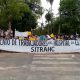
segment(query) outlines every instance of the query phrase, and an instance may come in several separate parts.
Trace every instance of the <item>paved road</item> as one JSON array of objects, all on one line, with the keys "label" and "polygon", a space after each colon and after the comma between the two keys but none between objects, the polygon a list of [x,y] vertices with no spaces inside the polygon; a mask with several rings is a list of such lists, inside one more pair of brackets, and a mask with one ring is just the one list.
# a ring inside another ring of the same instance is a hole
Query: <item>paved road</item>
[{"label": "paved road", "polygon": [[21,54],[17,53],[0,53],[0,80],[80,80],[80,54],[25,54],[19,53]]}]

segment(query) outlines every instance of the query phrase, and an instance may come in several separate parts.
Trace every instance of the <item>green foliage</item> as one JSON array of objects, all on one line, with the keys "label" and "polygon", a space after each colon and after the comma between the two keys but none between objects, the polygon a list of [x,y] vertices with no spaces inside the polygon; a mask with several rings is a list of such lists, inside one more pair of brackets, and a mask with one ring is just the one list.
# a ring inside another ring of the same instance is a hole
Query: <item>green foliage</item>
[{"label": "green foliage", "polygon": [[80,2],[79,0],[62,0],[61,3],[60,9],[61,15],[60,14],[61,26],[63,30],[65,28],[69,30],[69,29],[73,29],[69,31],[73,31],[71,32],[72,34],[74,30],[75,32],[77,27],[78,28],[80,25],[80,13],[79,8],[80,10],[80,4],[79,6]]},{"label": "green foliage", "polygon": [[[50,31],[52,34],[52,26],[51,28],[52,22],[53,16],[52,9],[52,5],[54,0],[45,0],[48,1],[50,3],[51,7],[51,8],[45,16],[46,20],[48,23],[48,34],[50,34]],[[49,25],[50,24],[51,22],[51,25]]]},{"label": "green foliage", "polygon": [[[17,30],[21,31],[29,31],[27,30],[31,31],[29,30],[36,28],[37,22],[36,15],[32,13],[34,12],[32,11],[31,11],[28,5],[28,4],[25,3],[25,0],[0,0],[0,29],[1,27],[4,31],[5,30],[9,28],[8,24],[9,26],[9,22],[11,22],[11,27],[14,32],[16,28]],[[30,1],[36,3],[34,2],[38,0],[36,0],[32,0]]]},{"label": "green foliage", "polygon": [[48,32],[48,28],[46,26],[43,30],[41,27],[38,28],[34,30],[34,35],[40,35],[38,36],[42,35],[46,35]]},{"label": "green foliage", "polygon": [[48,21],[48,34],[52,33],[52,26],[53,28],[52,24],[54,20],[53,15],[53,13],[52,13],[48,11],[49,12],[45,15],[46,21],[47,23]]},{"label": "green foliage", "polygon": [[25,2],[35,3],[40,4],[41,0],[25,0]]},{"label": "green foliage", "polygon": [[[67,34],[73,34],[77,33],[75,32],[80,33],[80,0],[61,0],[59,12],[60,12],[60,16],[55,19],[52,20],[52,23],[49,22],[51,22],[51,18],[52,18],[50,13],[47,13],[45,17],[47,22],[49,23],[45,26],[44,31],[44,33],[49,33],[47,32],[51,33],[51,29],[53,33],[58,34],[60,29],[60,34],[64,34],[62,33]],[[50,0],[46,0],[49,1],[52,6],[53,0],[52,1],[51,3]]]},{"label": "green foliage", "polygon": [[22,31],[31,31],[31,29],[35,29],[37,24],[37,21],[34,14],[31,13],[33,12],[26,12],[28,13],[24,13],[24,15],[21,20],[14,20],[12,24],[12,29],[14,26],[16,30],[24,32]]},{"label": "green foliage", "polygon": [[29,11],[29,8],[28,7],[23,1],[19,0],[15,1],[17,0],[3,0],[2,3],[2,5],[0,5],[2,7],[0,8],[2,15],[4,14],[8,19],[10,15],[11,17],[12,18],[17,19],[21,19],[24,14],[22,13]]},{"label": "green foliage", "polygon": [[39,28],[34,30],[34,35],[40,35],[38,36],[43,35],[43,31],[41,27]]},{"label": "green foliage", "polygon": [[41,4],[41,0],[25,0],[25,1],[29,6],[29,7],[34,13],[38,15],[38,16],[42,14],[42,9]]},{"label": "green foliage", "polygon": [[61,0],[59,12],[60,12],[60,16],[56,18],[52,24],[52,26],[55,26],[51,29],[53,29],[53,32],[58,34],[60,30],[60,34],[64,34],[62,33],[67,34],[73,34],[77,33],[75,32],[80,33],[80,0]]},{"label": "green foliage", "polygon": [[53,14],[49,12],[45,15],[46,20],[48,23],[51,22],[52,18],[53,18]]},{"label": "green foliage", "polygon": [[24,15],[25,12],[29,12],[29,8],[27,4],[25,4],[23,0],[0,0],[0,24],[2,27],[2,24],[4,27],[5,25],[3,25],[4,22],[4,24],[6,24],[7,27],[8,25],[7,26],[8,22],[10,21],[17,20],[21,20]]}]

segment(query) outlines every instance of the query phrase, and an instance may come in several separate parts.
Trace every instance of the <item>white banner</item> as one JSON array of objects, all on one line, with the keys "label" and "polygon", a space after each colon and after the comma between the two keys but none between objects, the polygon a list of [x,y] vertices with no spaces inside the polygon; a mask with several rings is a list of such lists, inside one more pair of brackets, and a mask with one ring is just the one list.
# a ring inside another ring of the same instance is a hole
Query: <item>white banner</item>
[{"label": "white banner", "polygon": [[30,52],[37,53],[48,53],[46,52],[53,53],[68,53],[71,52],[69,53],[74,52],[80,52],[80,41],[76,40],[49,40],[45,42],[46,41],[42,42],[38,41],[33,41],[33,42],[25,40],[11,39],[0,39],[0,50],[10,51],[15,52],[28,52],[32,53]]},{"label": "white banner", "polygon": [[32,34],[31,33],[31,32],[28,31],[24,32],[15,31],[15,37],[27,37]]}]

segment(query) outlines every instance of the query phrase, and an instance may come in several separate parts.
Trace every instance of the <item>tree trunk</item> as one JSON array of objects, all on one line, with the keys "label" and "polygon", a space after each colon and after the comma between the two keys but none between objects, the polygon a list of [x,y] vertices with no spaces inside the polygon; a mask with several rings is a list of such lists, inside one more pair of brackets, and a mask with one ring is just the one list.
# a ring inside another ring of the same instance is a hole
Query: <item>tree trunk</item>
[{"label": "tree trunk", "polygon": [[[48,36],[49,34],[50,28],[49,27],[51,26],[48,25]],[[48,23],[49,24],[49,20]]]},{"label": "tree trunk", "polygon": [[52,4],[51,6],[51,14],[52,12]]},{"label": "tree trunk", "polygon": [[59,34],[60,34],[60,30],[61,26],[59,24],[58,33]]},{"label": "tree trunk", "polygon": [[9,33],[11,37],[15,37],[15,29],[16,28],[12,27],[11,21],[9,21],[9,26],[8,24],[9,28]]},{"label": "tree trunk", "polygon": [[15,27],[12,28],[13,34],[13,39],[15,36]]},{"label": "tree trunk", "polygon": [[53,15],[52,10],[52,4],[51,6],[51,17],[52,15],[51,20],[51,30],[50,30],[52,34],[52,19]]},{"label": "tree trunk", "polygon": [[9,26],[9,30],[11,30],[11,21],[9,21],[9,25],[7,26]]},{"label": "tree trunk", "polygon": [[[59,21],[60,19],[59,23],[60,21],[58,31],[58,34],[62,33],[61,32],[61,23],[60,20],[61,21],[61,10],[59,13],[60,17]],[[61,5],[61,0],[60,1],[60,7]]]}]

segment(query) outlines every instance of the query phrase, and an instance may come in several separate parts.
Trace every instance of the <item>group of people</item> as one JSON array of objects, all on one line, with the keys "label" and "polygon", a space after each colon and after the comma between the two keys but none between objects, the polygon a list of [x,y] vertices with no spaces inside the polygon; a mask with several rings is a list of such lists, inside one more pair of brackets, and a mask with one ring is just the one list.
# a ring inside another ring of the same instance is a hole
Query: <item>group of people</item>
[{"label": "group of people", "polygon": [[41,36],[35,35],[36,36],[32,35],[27,36],[29,37],[25,37],[21,38],[23,37],[18,37],[18,39],[24,39],[32,41],[38,41],[36,40],[41,41],[52,40],[50,39],[55,40],[77,40],[78,39],[79,41],[79,35],[54,35],[53,33],[49,35],[39,35]]},{"label": "group of people", "polygon": [[13,30],[8,29],[10,30],[5,31],[0,29],[0,38],[12,38],[12,34],[13,36],[12,31]]},{"label": "group of people", "polygon": [[[38,40],[42,40],[41,41],[53,39],[54,40],[75,40],[80,38],[80,37],[77,33],[77,35],[67,35],[61,34],[63,35],[53,34],[53,33],[49,35],[43,35],[37,36],[39,35],[34,35],[32,34],[26,37],[22,37],[18,36],[14,38],[20,39],[24,39],[32,41]],[[13,35],[11,30],[7,30],[6,32],[0,29],[0,38],[12,38],[12,34]]]}]

